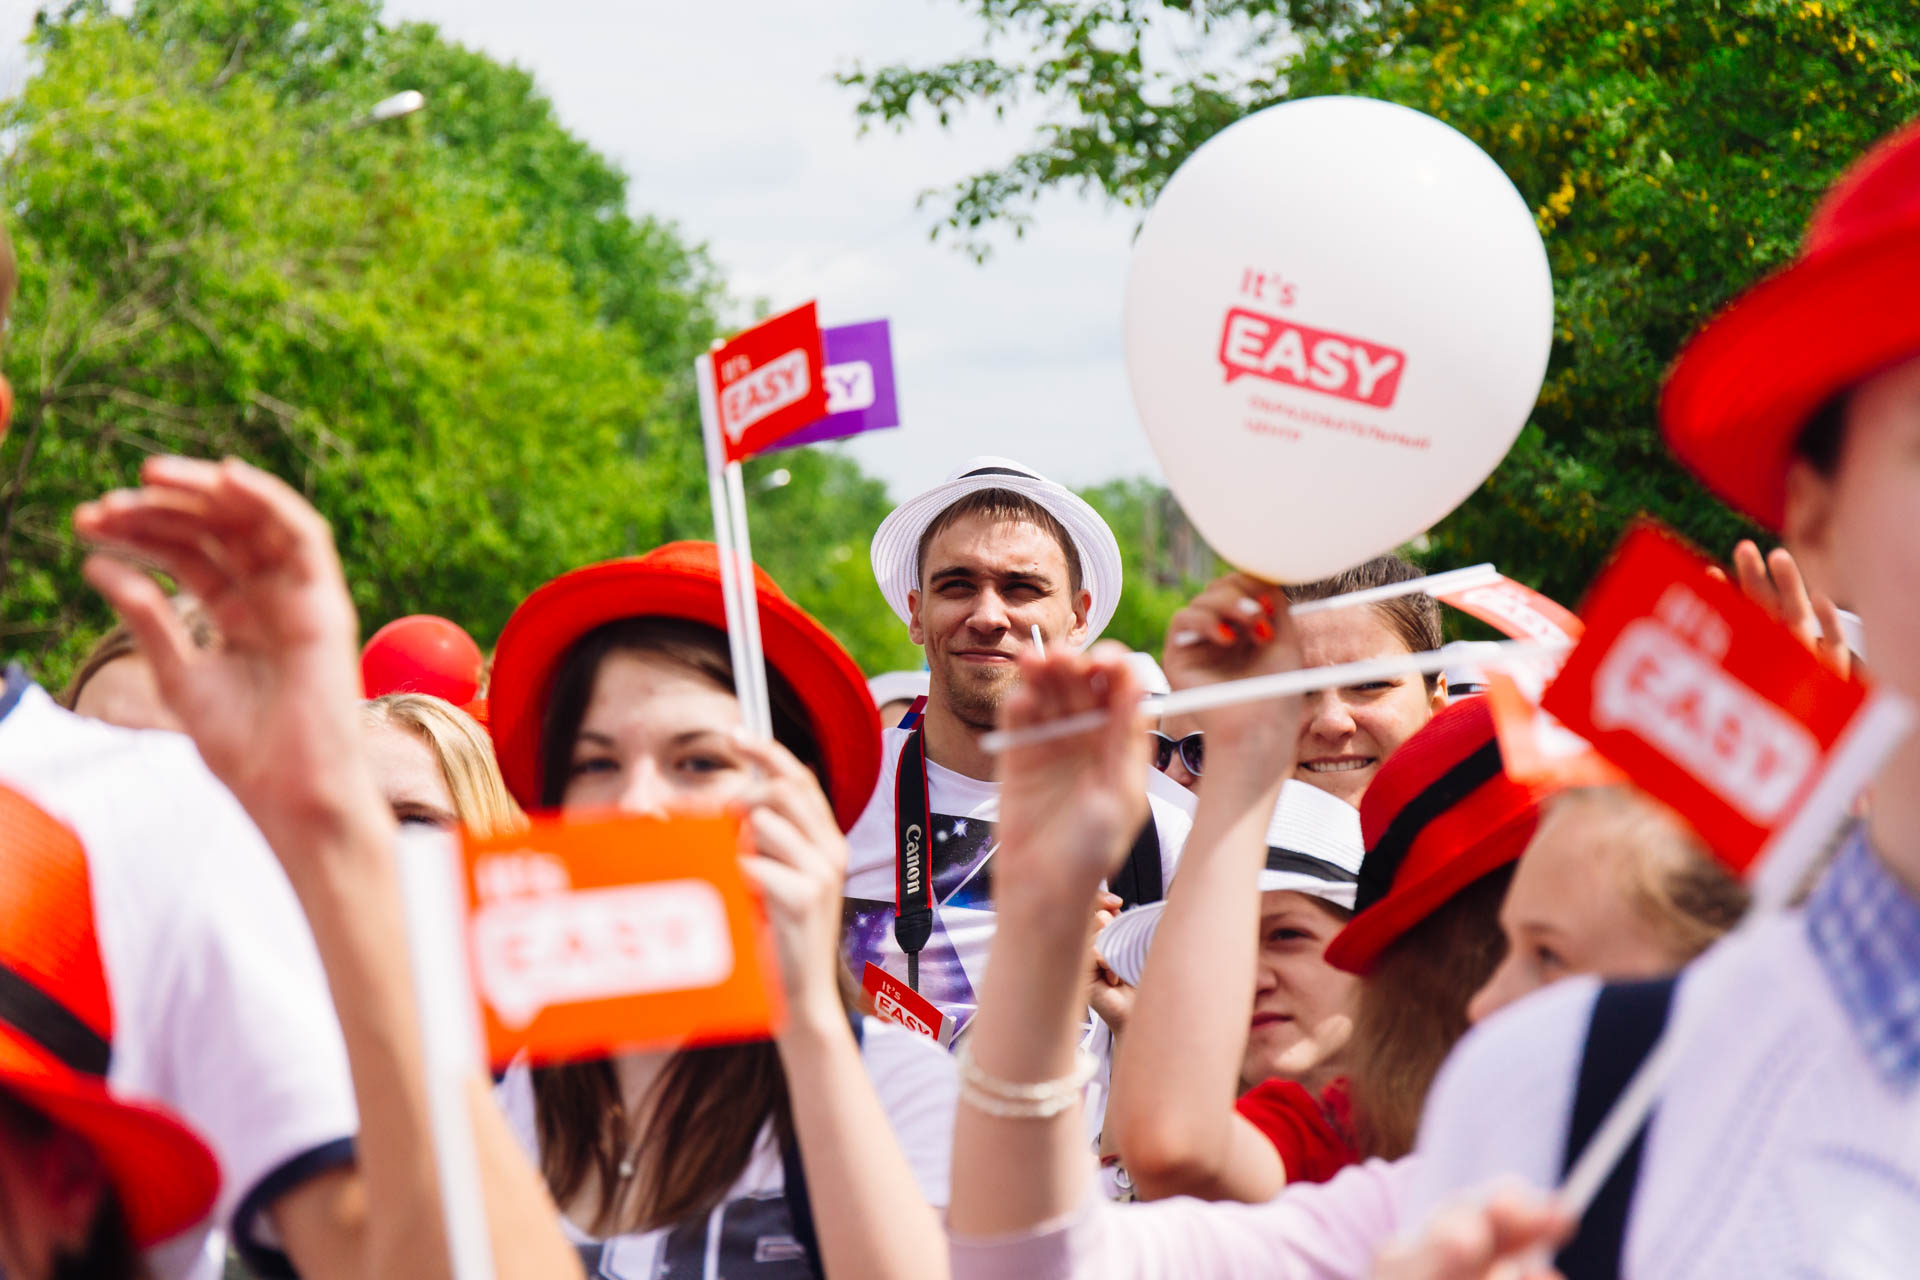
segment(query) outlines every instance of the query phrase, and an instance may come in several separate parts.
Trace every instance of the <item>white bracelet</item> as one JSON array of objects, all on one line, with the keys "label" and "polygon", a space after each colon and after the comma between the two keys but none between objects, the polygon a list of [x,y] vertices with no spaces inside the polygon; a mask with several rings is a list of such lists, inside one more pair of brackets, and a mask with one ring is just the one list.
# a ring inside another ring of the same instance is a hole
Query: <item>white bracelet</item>
[{"label": "white bracelet", "polygon": [[990,1074],[979,1068],[972,1056],[970,1041],[965,1041],[955,1055],[961,1080],[960,1100],[987,1114],[1002,1118],[1052,1118],[1066,1111],[1081,1099],[1083,1089],[1098,1069],[1098,1059],[1084,1049],[1077,1050],[1075,1068],[1066,1075],[1052,1080],[1033,1083],[1010,1081]]}]

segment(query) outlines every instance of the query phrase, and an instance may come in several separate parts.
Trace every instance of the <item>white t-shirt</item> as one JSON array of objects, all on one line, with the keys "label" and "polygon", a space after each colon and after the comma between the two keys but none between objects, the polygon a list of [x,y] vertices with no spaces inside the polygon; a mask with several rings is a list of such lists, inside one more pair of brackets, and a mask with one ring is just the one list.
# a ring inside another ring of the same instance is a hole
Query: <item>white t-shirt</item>
[{"label": "white t-shirt", "polygon": [[[1687,1028],[1680,1065],[1652,1117],[1621,1257],[1625,1280],[1707,1280],[1711,1277],[1821,1277],[1891,1280],[1916,1275],[1920,1221],[1920,1097],[1895,1091],[1874,1069],[1810,946],[1803,917],[1797,912],[1760,923],[1713,949],[1684,973],[1674,996],[1672,1023]],[[1581,1059],[1598,987],[1594,979],[1568,979],[1527,998],[1474,1029],[1452,1053],[1429,1095],[1418,1145],[1422,1159],[1406,1222],[1418,1224],[1452,1196],[1479,1189],[1498,1176],[1515,1176],[1544,1191],[1557,1183]]]},{"label": "white t-shirt", "polygon": [[[983,971],[994,928],[991,876],[999,798],[998,784],[970,778],[929,761],[927,765],[935,916],[932,935],[919,958],[919,991],[963,1030],[977,1006],[976,986]],[[857,982],[870,961],[904,982],[907,976],[905,957],[894,939],[896,868],[895,782],[900,755],[910,731],[893,727],[883,733],[881,771],[874,795],[849,834],[850,860],[843,925],[844,955]],[[1149,769],[1145,786],[1159,841],[1163,892],[1170,881],[1191,825],[1193,796],[1158,772]]]},{"label": "white t-shirt", "polygon": [[[803,1250],[796,1239],[784,1192],[783,1160],[776,1135],[768,1124],[741,1178],[711,1213],[671,1227],[595,1241],[563,1218],[563,1226],[580,1250],[588,1276],[610,1280],[703,1280],[711,1275],[740,1280],[813,1280]],[[939,1211],[948,1203],[950,1156],[957,1083],[952,1059],[926,1038],[872,1018],[863,1019],[862,1061],[924,1198]],[[532,1159],[538,1161],[538,1139],[530,1072],[515,1065],[495,1090],[513,1129]],[[816,1204],[833,1190],[809,1185],[810,1199]]]},{"label": "white t-shirt", "polygon": [[190,741],[179,734],[123,729],[70,714],[14,669],[0,698],[0,780],[76,831],[86,852],[99,942],[114,1020],[110,1079],[118,1090],[159,1100],[183,1118],[212,1148],[221,1166],[221,1189],[210,1219],[153,1251],[148,1258],[158,1277],[217,1277],[223,1264],[226,1231],[236,1227],[253,1245],[272,1247],[263,1209],[306,1177],[351,1160],[357,1117],[343,1043],[308,925],[279,864],[234,798],[206,769]]}]

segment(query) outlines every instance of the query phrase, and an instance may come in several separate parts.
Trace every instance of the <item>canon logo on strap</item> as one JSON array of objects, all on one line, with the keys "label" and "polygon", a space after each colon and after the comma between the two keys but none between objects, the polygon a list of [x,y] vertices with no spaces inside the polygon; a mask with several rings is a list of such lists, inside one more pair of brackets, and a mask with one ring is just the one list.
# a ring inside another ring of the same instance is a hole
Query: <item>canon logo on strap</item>
[{"label": "canon logo on strap", "polygon": [[905,894],[916,896],[920,894],[922,882],[922,828],[917,824],[906,827],[905,868]]}]

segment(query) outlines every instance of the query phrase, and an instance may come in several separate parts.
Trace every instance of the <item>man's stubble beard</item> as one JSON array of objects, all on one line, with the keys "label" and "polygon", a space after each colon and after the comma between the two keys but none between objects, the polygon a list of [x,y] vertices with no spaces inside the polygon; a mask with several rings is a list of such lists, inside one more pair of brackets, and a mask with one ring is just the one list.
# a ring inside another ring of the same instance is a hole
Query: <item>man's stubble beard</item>
[{"label": "man's stubble beard", "polygon": [[956,719],[973,731],[986,732],[997,727],[1002,704],[1018,685],[1018,672],[1009,671],[995,679],[975,685],[971,682],[955,679],[950,666],[942,683],[948,710]]}]

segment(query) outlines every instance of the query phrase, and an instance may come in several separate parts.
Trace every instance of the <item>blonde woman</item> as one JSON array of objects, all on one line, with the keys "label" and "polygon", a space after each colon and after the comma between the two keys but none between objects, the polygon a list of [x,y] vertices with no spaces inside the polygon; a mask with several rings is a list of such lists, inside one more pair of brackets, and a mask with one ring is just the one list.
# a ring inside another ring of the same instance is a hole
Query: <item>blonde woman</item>
[{"label": "blonde woman", "polygon": [[470,715],[440,698],[422,694],[388,694],[362,703],[364,739],[377,781],[397,822],[445,828],[461,825],[483,834],[514,829],[525,820],[504,784],[488,735]]}]

